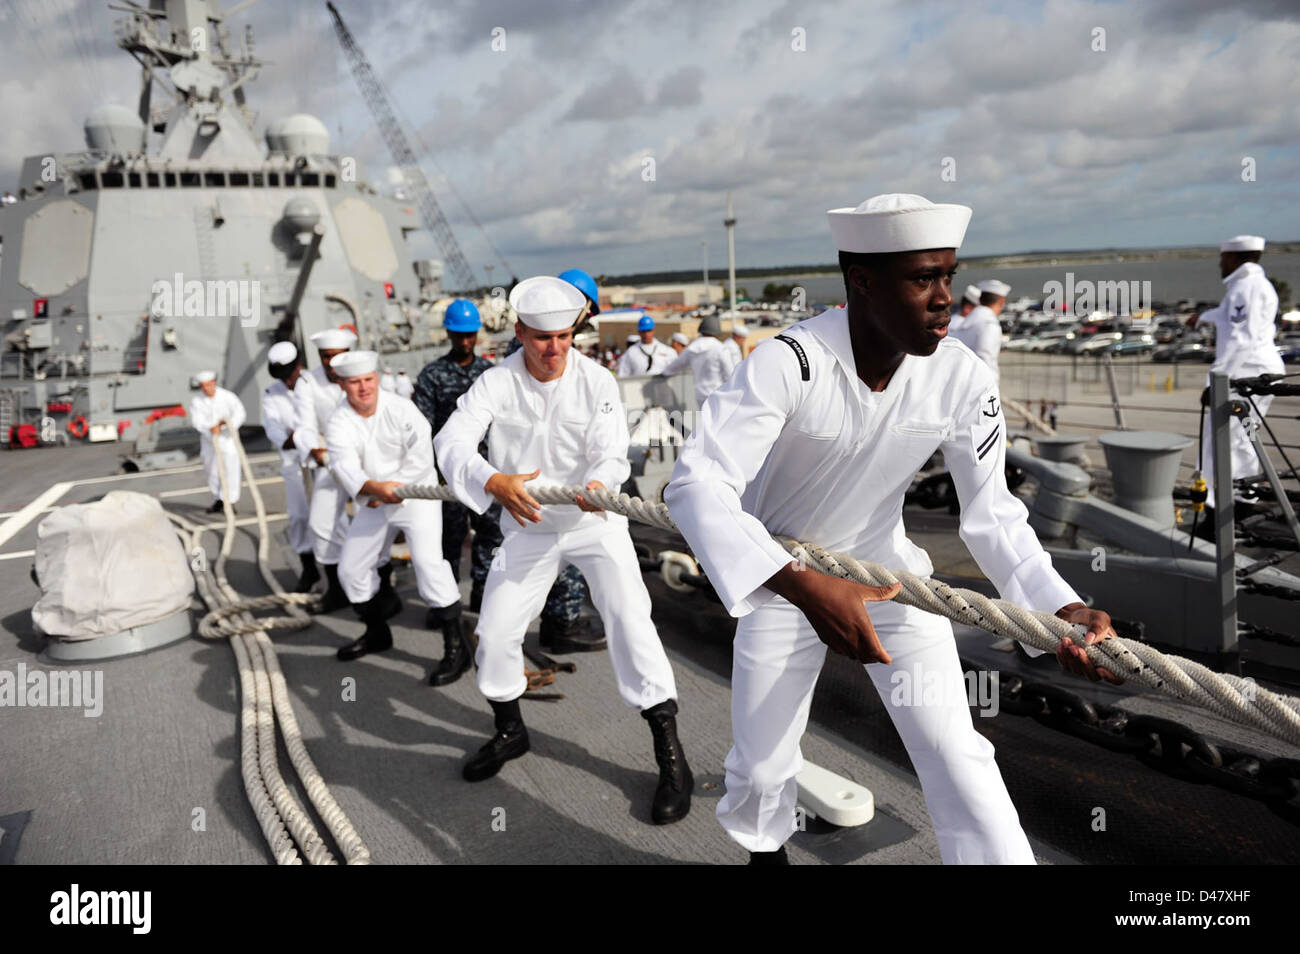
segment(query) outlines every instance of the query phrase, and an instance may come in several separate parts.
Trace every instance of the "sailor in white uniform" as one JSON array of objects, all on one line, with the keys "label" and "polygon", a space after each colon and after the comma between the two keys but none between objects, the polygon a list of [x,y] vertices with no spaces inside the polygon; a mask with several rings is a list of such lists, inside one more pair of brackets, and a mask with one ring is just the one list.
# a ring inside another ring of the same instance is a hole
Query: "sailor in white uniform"
[{"label": "sailor in white uniform", "polygon": [[655,338],[655,321],[648,315],[644,315],[638,322],[638,333],[629,343],[626,351],[619,361],[617,373],[620,377],[624,377],[656,373],[675,358],[676,354],[672,349]]},{"label": "sailor in white uniform", "polygon": [[[1227,293],[1218,307],[1189,318],[1189,327],[1211,323],[1215,329],[1215,360],[1209,372],[1224,372],[1234,379],[1268,373],[1284,373],[1284,364],[1274,343],[1278,298],[1275,290],[1258,263],[1265,246],[1264,237],[1241,235],[1222,243],[1219,266]],[[1261,467],[1242,421],[1234,417],[1230,423],[1230,464],[1233,477],[1249,477],[1261,472]],[[1210,492],[1207,504],[1214,505],[1214,472],[1211,416],[1207,413],[1202,436],[1202,471]],[[1273,401],[1273,395],[1254,395],[1252,399],[1261,419]],[[1245,500],[1240,494],[1234,493],[1234,499]],[[1213,521],[1206,521],[1207,527],[1213,527]]]},{"label": "sailor in white uniform", "polygon": [[[868,587],[801,568],[770,535],[785,535],[926,576],[933,571],[928,556],[904,536],[902,508],[905,493],[919,465],[942,446],[962,504],[960,536],[1005,599],[1088,625],[1087,641],[1112,634],[1107,614],[1088,610],[1057,573],[1027,522],[1027,511],[1006,488],[1003,470],[1006,427],[993,374],[965,348],[944,339],[951,305],[951,278],[971,211],[965,206],[932,204],[918,195],[886,195],[830,214],[849,301],[760,344],[729,381],[710,397],[664,494],[672,515],[729,612],[739,618],[734,642],[732,688],[733,747],[726,760],[726,793],[716,811],[726,831],[760,863],[786,863],[783,845],[794,829],[801,738],[827,647],[865,663],[919,775],[945,863],[1033,863],[1033,855],[993,759],[993,747],[973,728],[950,622],[899,603],[886,602],[897,590]],[[1066,641],[1057,657],[1068,670],[1095,678],[1115,678],[1082,662],[1083,649]],[[899,678],[937,692],[896,694]]]},{"label": "sailor in white uniform", "polygon": [[405,370],[400,370],[397,374],[395,379],[394,392],[400,397],[407,399],[412,399],[414,392],[414,384],[410,379]]},{"label": "sailor in white uniform", "polygon": [[953,325],[959,324],[954,320],[949,327],[948,334],[963,343],[994,371],[995,381],[998,377],[998,363],[1002,340],[999,317],[1005,306],[1006,297],[1012,287],[994,278],[978,283],[979,302],[967,315],[954,332]]},{"label": "sailor in white uniform", "polygon": [[735,364],[720,339],[723,334],[719,318],[715,315],[709,315],[702,320],[699,327],[699,336],[670,362],[655,373],[669,377],[689,371],[693,374],[694,389],[697,405],[702,408],[708,396],[730,376]]},{"label": "sailor in white uniform", "polygon": [[379,379],[381,389],[391,393],[395,392],[396,380],[391,368],[385,367]]},{"label": "sailor in white uniform", "polygon": [[[524,755],[530,744],[517,703],[527,686],[522,648],[527,624],[540,610],[561,566],[577,565],[590,585],[591,597],[603,621],[620,695],[650,723],[661,777],[651,812],[657,824],[677,821],[688,813],[693,781],[675,730],[676,690],[672,669],[651,619],[651,605],[625,519],[590,505],[541,507],[525,488],[525,483],[618,489],[629,475],[627,422],[614,377],[572,347],[572,329],[588,307],[584,293],[562,279],[542,275],[521,282],[509,295],[522,348],[477,378],[434,440],[440,469],[460,501],[482,514],[495,499],[503,505],[501,521],[504,538],[487,578],[478,625],[478,685],[493,709],[497,734],[464,766],[463,777],[474,782],[494,775],[507,760]],[[488,433],[488,460],[478,454],[479,442]]]},{"label": "sailor in white uniform", "polygon": [[337,566],[348,525],[346,509],[347,497],[338,486],[327,464],[325,431],[331,417],[347,399],[328,365],[332,358],[352,348],[358,340],[353,333],[344,329],[328,329],[312,335],[310,341],[317,349],[321,364],[302,374],[296,390],[300,391],[300,419],[295,441],[307,449],[313,476],[309,515],[315,559],[325,574],[328,586],[317,612],[331,612],[348,605],[349,601],[339,581]]},{"label": "sailor in white uniform", "polygon": [[340,379],[347,401],[331,417],[325,432],[332,472],[346,498],[359,500],[357,512],[348,529],[340,557],[339,574],[345,593],[367,626],[362,636],[337,652],[342,661],[391,648],[392,636],[380,588],[379,568],[388,562],[388,548],[397,529],[405,532],[419,593],[431,609],[430,624],[440,626],[447,637],[460,639],[460,593],[449,563],[442,556],[441,501],[398,498],[393,491],[404,484],[437,485],[430,423],[413,403],[381,388],[377,353],[370,351],[350,351],[332,358],[331,368]]},{"label": "sailor in white uniform", "polygon": [[301,378],[302,367],[295,344],[286,340],[272,345],[268,352],[268,371],[274,380],[262,393],[262,418],[266,435],[280,455],[280,472],[285,485],[288,542],[302,563],[302,572],[295,588],[296,592],[307,593],[320,577],[313,551],[313,540],[309,524],[309,506],[301,471],[309,459],[310,447],[298,443],[295,438],[300,417],[300,392],[295,390]]},{"label": "sailor in white uniform", "polygon": [[738,320],[733,320],[731,336],[724,345],[733,369],[745,358],[745,344],[749,334],[747,327],[743,322]]},{"label": "sailor in white uniform", "polygon": [[972,284],[966,287],[957,308],[953,311],[948,329],[948,336],[962,341],[962,330],[968,316],[979,304],[981,292],[977,286]]},{"label": "sailor in white uniform", "polygon": [[[241,488],[239,457],[231,433],[236,433],[246,418],[245,409],[235,394],[217,386],[215,371],[202,371],[196,377],[201,391],[191,399],[189,411],[191,424],[200,434],[200,458],[206,474],[209,488],[215,500],[208,511],[213,513],[221,511],[223,498],[233,506],[239,500]],[[218,467],[224,470],[227,498],[222,496],[221,476]]]}]

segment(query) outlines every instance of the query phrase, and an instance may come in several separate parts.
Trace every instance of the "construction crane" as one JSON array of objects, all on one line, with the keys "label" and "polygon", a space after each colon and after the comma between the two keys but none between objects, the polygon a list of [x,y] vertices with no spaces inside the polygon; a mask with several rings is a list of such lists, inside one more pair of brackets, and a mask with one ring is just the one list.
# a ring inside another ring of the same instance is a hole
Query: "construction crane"
[{"label": "construction crane", "polygon": [[334,20],[334,27],[358,84],[391,153],[415,199],[426,227],[434,234],[448,271],[459,290],[467,291],[479,285],[441,209],[393,110],[387,92],[332,2],[326,2],[327,7]]}]

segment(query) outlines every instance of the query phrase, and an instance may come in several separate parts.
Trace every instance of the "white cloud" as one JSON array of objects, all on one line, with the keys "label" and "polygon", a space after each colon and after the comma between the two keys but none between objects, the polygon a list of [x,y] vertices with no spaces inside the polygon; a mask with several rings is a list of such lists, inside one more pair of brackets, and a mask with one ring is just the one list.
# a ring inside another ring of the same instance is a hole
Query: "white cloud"
[{"label": "white cloud", "polygon": [[[910,191],[974,206],[968,252],[1109,245],[1208,243],[1233,230],[1292,237],[1300,154],[1294,131],[1300,127],[1300,23],[1285,0],[1226,8],[1209,0],[1117,4],[1079,0],[1031,2],[860,5],[840,2],[723,0],[706,5],[660,0],[574,4],[562,0],[452,1],[434,6],[420,0],[340,0],[340,7],[420,147],[428,147],[427,173],[471,263],[493,260],[487,243],[444,183],[450,179],[521,274],[579,263],[596,273],[698,266],[701,238],[722,249],[725,192],[736,192],[740,264],[828,261],[833,257],[822,212],[881,191]],[[56,5],[0,4],[0,96],[9,108],[0,136],[0,179],[11,183],[23,155],[81,147],[80,117],[105,98],[134,105],[139,69],[111,43],[110,12],[98,8],[75,35],[67,26],[73,0]],[[304,110],[325,120],[337,152],[356,156],[382,179],[392,160],[343,58],[323,7],[312,0],[256,4],[231,26],[237,41],[245,21],[255,24],[258,54],[272,61],[247,93],[261,121]],[[1243,154],[1257,159],[1258,181],[1245,186],[1238,175]],[[26,16],[10,23],[18,5],[48,27],[33,37]],[[956,159],[957,181],[940,178],[943,157]],[[805,31],[806,52],[791,49],[791,29]],[[1106,51],[1091,48],[1094,28],[1106,29]],[[506,30],[506,50],[491,49],[495,27]],[[644,157],[655,158],[655,181],[642,179]]]}]

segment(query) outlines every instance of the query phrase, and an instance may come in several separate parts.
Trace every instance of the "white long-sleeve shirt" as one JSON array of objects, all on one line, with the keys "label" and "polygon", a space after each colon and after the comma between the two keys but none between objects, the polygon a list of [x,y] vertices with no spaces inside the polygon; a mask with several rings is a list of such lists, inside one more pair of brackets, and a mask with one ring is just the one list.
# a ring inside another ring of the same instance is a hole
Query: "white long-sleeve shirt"
[{"label": "white long-sleeve shirt", "polygon": [[[282,468],[299,467],[307,461],[308,449],[299,445],[296,433],[301,417],[300,401],[304,392],[288,389],[283,381],[275,380],[264,390],[262,398],[262,418],[266,436],[280,455]],[[292,448],[286,450],[284,445],[292,433],[295,438]],[[299,383],[303,380],[300,374]]]},{"label": "white long-sleeve shirt", "polygon": [[942,448],[961,502],[960,536],[1004,598],[1036,610],[1053,612],[1079,598],[1055,570],[1028,522],[1026,508],[1006,487],[1004,472],[1006,427],[993,374],[966,349],[946,340],[928,357],[905,356],[884,392],[872,392],[857,376],[845,309],[838,308],[799,323],[782,334],[801,347],[803,358],[784,340],[772,339],[757,346],[732,379],[711,396],[677,463],[664,496],[672,515],[732,616],[746,615],[775,596],[763,583],[792,560],[771,534],[786,535],[924,576],[934,572],[928,555],[906,538],[902,515],[904,496],[915,473],[936,449]]},{"label": "white long-sleeve shirt", "polygon": [[709,395],[729,378],[735,366],[722,342],[711,336],[704,335],[699,337],[657,373],[668,377],[690,370],[693,375],[695,396],[698,405],[702,408]]},{"label": "white long-sleeve shirt", "polygon": [[672,348],[654,339],[649,346],[640,343],[630,344],[619,360],[617,372],[620,377],[634,376],[655,373],[675,359],[677,355]]},{"label": "white long-sleeve shirt", "polygon": [[980,305],[975,307],[964,319],[955,314],[949,323],[948,336],[963,343],[992,369],[996,379],[1002,339],[1001,329],[998,318],[989,307]]},{"label": "white long-sleeve shirt", "polygon": [[1246,262],[1223,279],[1227,291],[1220,305],[1201,314],[1197,324],[1212,323],[1215,327],[1216,354],[1211,372],[1224,372],[1232,376],[1245,376],[1263,373],[1283,373],[1284,365],[1274,343],[1275,330],[1274,321],[1278,307],[1278,296],[1258,263]]},{"label": "white long-sleeve shirt", "polygon": [[330,468],[339,484],[350,497],[356,497],[365,481],[396,481],[413,484],[436,484],[430,423],[414,404],[379,388],[376,410],[370,417],[362,417],[347,401],[330,417],[325,436],[330,458]]},{"label": "white long-sleeve shirt", "polygon": [[[213,436],[210,428],[224,420],[235,432],[244,423],[246,416],[245,409],[235,394],[228,390],[218,387],[213,397],[209,397],[201,391],[192,397],[189,410],[191,424],[199,432],[202,443],[211,443]],[[228,439],[227,435],[222,433],[223,439]]]},{"label": "white long-sleeve shirt", "polygon": [[346,401],[346,396],[341,387],[329,380],[323,367],[318,366],[301,373],[295,391],[298,395],[300,416],[294,435],[295,446],[307,455],[311,450],[325,446],[325,431],[332,416]]},{"label": "white long-sleeve shirt", "polygon": [[[593,480],[616,492],[629,475],[627,416],[612,374],[574,349],[568,352],[564,373],[552,382],[540,382],[526,369],[523,350],[517,351],[497,366],[482,373],[457,403],[457,408],[434,439],[438,466],[458,499],[477,512],[483,513],[495,500],[485,489],[486,482],[497,473],[518,474],[541,470],[535,485],[584,485]],[[503,510],[501,525],[504,532],[565,532],[605,519],[627,521],[619,515],[586,513],[575,506],[542,506],[542,521],[522,528]],[[485,432],[488,436],[488,460],[477,453]]]},{"label": "white long-sleeve shirt", "polygon": [[744,354],[740,342],[733,337],[724,342],[724,348],[726,351],[733,370],[744,358]]}]

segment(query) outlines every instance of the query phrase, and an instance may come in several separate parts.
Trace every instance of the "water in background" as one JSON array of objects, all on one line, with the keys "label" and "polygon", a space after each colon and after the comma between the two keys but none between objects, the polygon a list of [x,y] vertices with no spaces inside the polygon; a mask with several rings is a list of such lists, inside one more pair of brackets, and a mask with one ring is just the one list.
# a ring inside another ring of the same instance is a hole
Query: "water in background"
[{"label": "water in background", "polygon": [[[1065,285],[1067,272],[1072,272],[1076,286],[1080,281],[1151,282],[1151,300],[1165,302],[1171,306],[1180,299],[1219,301],[1223,297],[1224,285],[1219,277],[1217,256],[1200,259],[1098,263],[960,268],[954,283],[955,289],[993,277],[1011,283],[1010,301],[1025,296],[1035,300],[1045,298],[1044,285],[1052,280]],[[753,298],[759,298],[765,283],[800,284],[805,288],[809,304],[839,305],[844,301],[843,281],[839,275],[828,275],[751,277],[737,280],[737,285],[745,287]],[[1300,299],[1300,253],[1269,254],[1266,250],[1261,262],[1266,274],[1290,283],[1293,301]]]}]

